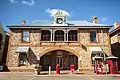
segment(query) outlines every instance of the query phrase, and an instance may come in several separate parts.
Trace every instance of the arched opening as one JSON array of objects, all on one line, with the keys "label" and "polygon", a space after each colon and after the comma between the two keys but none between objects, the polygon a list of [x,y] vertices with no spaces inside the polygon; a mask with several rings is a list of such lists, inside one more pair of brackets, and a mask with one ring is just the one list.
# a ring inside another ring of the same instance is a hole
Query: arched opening
[{"label": "arched opening", "polygon": [[78,70],[78,57],[72,53],[64,50],[53,50],[55,51],[51,51],[47,53],[40,57],[40,65],[42,66],[42,70],[48,70],[50,65],[51,67],[52,68],[50,69],[55,70],[56,65],[59,64],[61,70],[68,70],[70,65],[73,64],[74,64],[76,70],[77,68]]},{"label": "arched opening", "polygon": [[55,31],[55,41],[64,41],[64,31],[60,30],[56,30],[58,31]]}]

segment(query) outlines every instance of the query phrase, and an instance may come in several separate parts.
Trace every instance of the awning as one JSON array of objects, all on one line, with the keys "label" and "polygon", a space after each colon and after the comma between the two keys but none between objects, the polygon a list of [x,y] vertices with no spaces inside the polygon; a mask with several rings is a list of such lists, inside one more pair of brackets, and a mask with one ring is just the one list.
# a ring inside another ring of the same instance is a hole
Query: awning
[{"label": "awning", "polygon": [[102,51],[101,47],[90,47],[90,52],[97,51],[95,52],[99,51]]},{"label": "awning", "polygon": [[20,46],[22,47],[18,47],[16,50],[17,53],[27,53],[29,49],[29,47],[27,46]]},{"label": "awning", "polygon": [[110,56],[109,56],[105,59],[119,59],[119,58],[112,55]]},{"label": "awning", "polygon": [[102,59],[102,57],[98,56],[96,56],[91,59],[95,60],[98,59]]}]

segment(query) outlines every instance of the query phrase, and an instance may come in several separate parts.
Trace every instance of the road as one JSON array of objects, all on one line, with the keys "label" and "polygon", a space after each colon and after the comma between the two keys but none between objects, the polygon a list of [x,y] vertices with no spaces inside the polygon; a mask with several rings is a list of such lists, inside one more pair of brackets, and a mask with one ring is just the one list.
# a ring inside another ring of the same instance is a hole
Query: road
[{"label": "road", "polygon": [[59,76],[0,76],[0,80],[120,80],[120,76],[61,76],[57,75]]}]

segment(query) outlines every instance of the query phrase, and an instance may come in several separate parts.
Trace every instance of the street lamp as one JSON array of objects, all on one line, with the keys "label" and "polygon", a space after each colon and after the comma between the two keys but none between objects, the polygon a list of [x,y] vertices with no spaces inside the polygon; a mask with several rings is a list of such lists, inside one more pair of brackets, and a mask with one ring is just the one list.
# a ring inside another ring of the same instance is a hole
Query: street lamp
[{"label": "street lamp", "polygon": [[102,39],[102,46],[103,58],[105,67],[106,73],[107,75],[107,67],[106,62],[106,58],[104,50],[104,36],[102,26],[101,27]]}]

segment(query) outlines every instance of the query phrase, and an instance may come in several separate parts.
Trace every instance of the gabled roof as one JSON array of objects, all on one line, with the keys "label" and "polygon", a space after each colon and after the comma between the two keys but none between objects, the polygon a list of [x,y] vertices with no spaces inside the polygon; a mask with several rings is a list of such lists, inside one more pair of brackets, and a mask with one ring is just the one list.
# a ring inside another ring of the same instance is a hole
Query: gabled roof
[{"label": "gabled roof", "polygon": [[80,27],[85,27],[83,28],[87,27],[91,28],[92,27],[97,27],[95,28],[99,27],[97,28],[101,27],[105,27],[108,28],[113,27],[109,25],[99,24],[92,23],[85,20],[81,21],[80,20],[68,21],[64,24],[53,24],[51,20],[36,20],[31,23],[33,24],[26,24],[16,25],[6,26],[10,28],[21,27],[34,27],[32,28],[37,27],[48,27],[52,26],[53,27],[75,27],[73,28],[77,27],[75,28]]},{"label": "gabled roof", "polygon": [[110,35],[111,35],[116,32],[120,31],[120,26],[116,28],[111,31],[110,30]]}]

